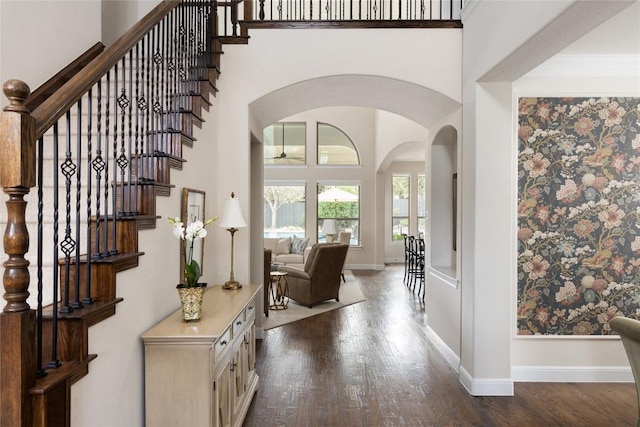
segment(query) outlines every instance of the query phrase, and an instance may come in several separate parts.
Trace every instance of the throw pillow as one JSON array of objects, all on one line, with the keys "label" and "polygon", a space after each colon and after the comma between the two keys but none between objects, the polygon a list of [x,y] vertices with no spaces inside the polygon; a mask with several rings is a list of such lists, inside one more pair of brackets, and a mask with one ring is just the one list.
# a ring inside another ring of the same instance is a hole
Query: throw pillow
[{"label": "throw pillow", "polygon": [[294,234],[292,241],[291,248],[291,252],[292,254],[296,254],[303,255],[306,247],[307,246],[310,239],[308,238],[297,238]]},{"label": "throw pillow", "polygon": [[285,239],[279,239],[277,242],[275,252],[277,254],[288,254],[290,253],[291,243],[291,238],[287,238]]}]

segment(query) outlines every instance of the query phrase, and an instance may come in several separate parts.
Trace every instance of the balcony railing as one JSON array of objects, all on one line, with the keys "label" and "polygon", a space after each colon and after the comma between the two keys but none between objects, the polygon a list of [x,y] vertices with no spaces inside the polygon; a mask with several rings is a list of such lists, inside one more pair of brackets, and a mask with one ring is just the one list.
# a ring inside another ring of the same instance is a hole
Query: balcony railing
[{"label": "balcony railing", "polygon": [[262,21],[398,21],[421,20],[459,20],[462,5],[460,0],[261,0],[253,2],[252,18]]},{"label": "balcony railing", "polygon": [[217,3],[219,9],[218,18],[219,35],[231,37],[248,35],[247,28],[406,28],[411,27],[434,28],[461,28],[461,11],[465,0],[238,0]]}]

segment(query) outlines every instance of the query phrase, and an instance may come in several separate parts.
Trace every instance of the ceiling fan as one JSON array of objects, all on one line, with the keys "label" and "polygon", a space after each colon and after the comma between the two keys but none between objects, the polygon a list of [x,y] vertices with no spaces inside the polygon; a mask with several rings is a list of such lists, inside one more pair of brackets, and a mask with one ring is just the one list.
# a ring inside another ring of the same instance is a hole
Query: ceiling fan
[{"label": "ceiling fan", "polygon": [[[305,162],[305,158],[304,157],[294,156],[289,156],[285,151],[285,130],[286,128],[284,123],[279,123],[282,129],[282,149],[281,153],[277,156],[270,158],[273,160],[287,160],[299,162]],[[274,127],[277,125],[273,125]]]}]

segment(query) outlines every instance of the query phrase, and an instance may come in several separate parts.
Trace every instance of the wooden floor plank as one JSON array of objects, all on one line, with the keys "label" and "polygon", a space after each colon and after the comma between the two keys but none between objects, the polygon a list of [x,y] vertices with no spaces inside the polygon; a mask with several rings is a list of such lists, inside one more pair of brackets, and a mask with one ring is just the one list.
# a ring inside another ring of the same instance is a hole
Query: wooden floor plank
[{"label": "wooden floor plank", "polygon": [[258,341],[257,366],[260,384],[244,423],[245,427],[292,426],[299,427],[352,426],[634,426],[636,421],[636,392],[633,384],[588,383],[516,383],[514,397],[476,397],[469,395],[459,381],[455,372],[429,342],[420,326],[424,323],[424,303],[402,284],[403,266],[391,266],[382,272],[353,271],[355,278],[360,282],[366,301],[266,331],[264,340]]}]

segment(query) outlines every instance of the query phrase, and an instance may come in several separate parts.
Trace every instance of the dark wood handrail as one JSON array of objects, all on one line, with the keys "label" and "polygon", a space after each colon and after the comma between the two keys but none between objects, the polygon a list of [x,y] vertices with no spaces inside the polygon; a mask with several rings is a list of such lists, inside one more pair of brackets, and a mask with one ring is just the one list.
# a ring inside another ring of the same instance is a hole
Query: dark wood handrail
[{"label": "dark wood handrail", "polygon": [[80,56],[35,90],[31,94],[27,99],[25,105],[28,110],[33,111],[75,75],[100,54],[104,51],[105,47],[100,41],[86,51]]},{"label": "dark wood handrail", "polygon": [[57,92],[58,96],[50,97],[31,113],[36,122],[35,137],[39,138],[61,117],[123,57],[134,47],[137,42],[141,39],[162,19],[174,8],[180,4],[180,0],[164,0],[140,21],[95,59],[83,70],[70,80]]},{"label": "dark wood handrail", "polygon": [[312,20],[240,20],[239,23],[243,28],[252,29],[372,29],[389,28],[394,29],[405,28],[441,28],[445,29],[458,28],[462,28],[462,22],[459,20]]}]

